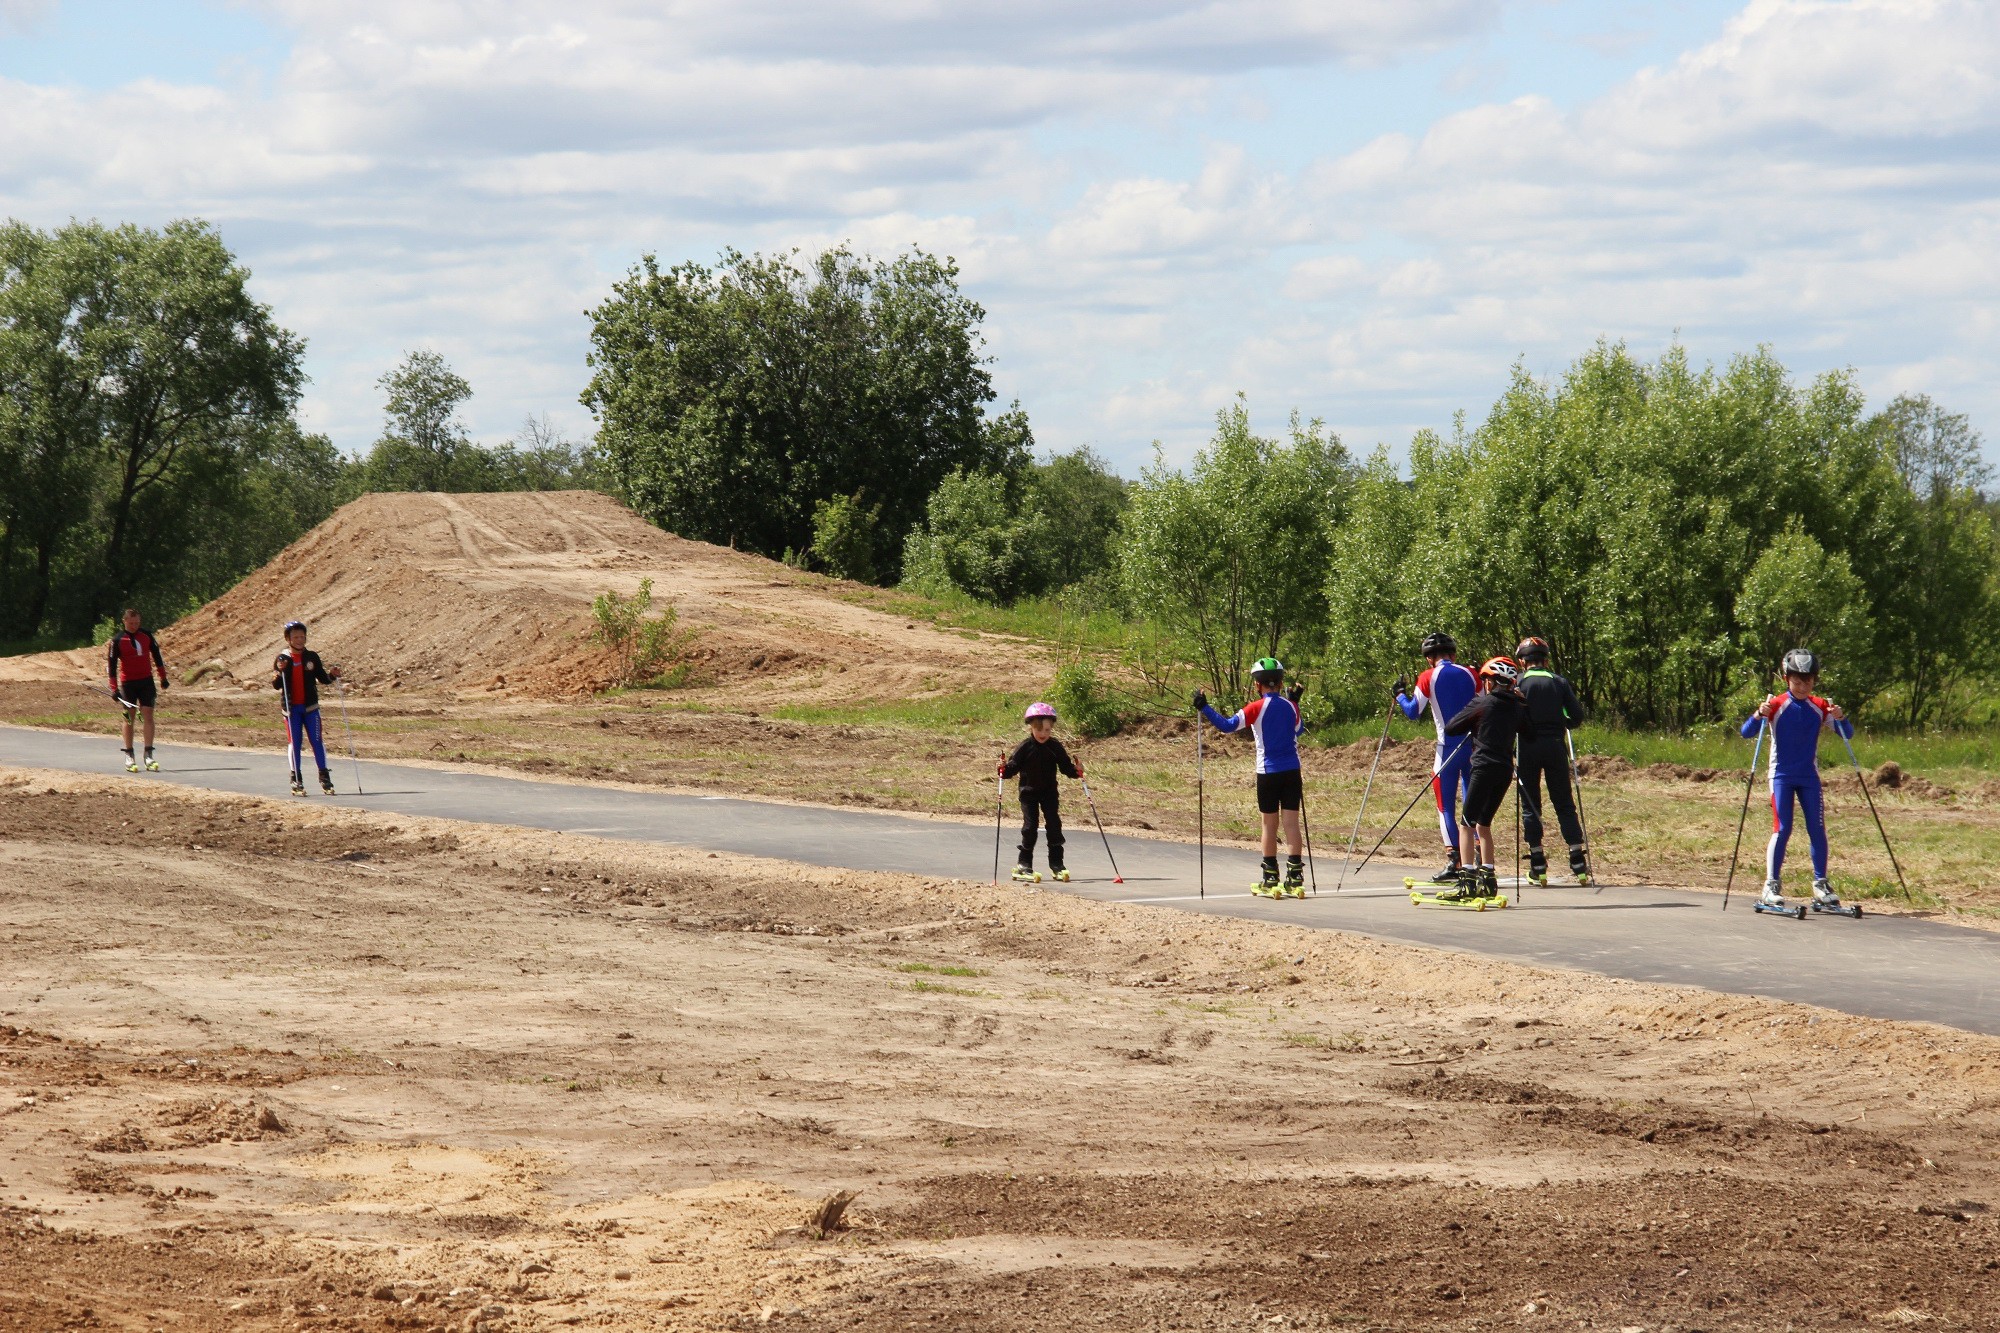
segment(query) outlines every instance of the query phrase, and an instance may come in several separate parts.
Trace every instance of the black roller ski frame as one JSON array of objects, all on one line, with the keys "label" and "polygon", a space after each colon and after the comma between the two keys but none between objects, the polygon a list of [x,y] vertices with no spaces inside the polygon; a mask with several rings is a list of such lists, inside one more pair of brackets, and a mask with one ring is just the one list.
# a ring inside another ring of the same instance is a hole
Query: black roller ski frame
[{"label": "black roller ski frame", "polygon": [[1810,910],[1815,916],[1819,915],[1836,916],[1854,920],[1862,919],[1863,911],[1860,905],[1844,902],[1837,906],[1824,905],[1814,900],[1810,905]]},{"label": "black roller ski frame", "polygon": [[1796,905],[1788,903],[1782,906],[1768,904],[1760,900],[1752,903],[1753,912],[1760,914],[1770,914],[1801,921],[1806,919],[1808,912],[1806,905],[1802,903]]}]

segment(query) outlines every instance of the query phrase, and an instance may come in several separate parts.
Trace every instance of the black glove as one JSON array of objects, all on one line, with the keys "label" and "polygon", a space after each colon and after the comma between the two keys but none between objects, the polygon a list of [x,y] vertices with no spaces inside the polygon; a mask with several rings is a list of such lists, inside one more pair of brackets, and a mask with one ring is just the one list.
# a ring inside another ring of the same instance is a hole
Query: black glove
[{"label": "black glove", "polygon": [[1403,695],[1407,693],[1409,687],[1409,683],[1406,678],[1398,677],[1392,688],[1395,695]]},{"label": "black glove", "polygon": [[163,677],[159,679],[159,689],[164,690],[170,688],[170,682],[167,678]]},{"label": "black glove", "polygon": [[1303,685],[1293,684],[1286,692],[1287,699],[1296,706],[1305,692]]},{"label": "black glove", "polygon": [[1192,696],[1192,704],[1195,710],[1199,711],[1207,706],[1208,700],[1204,691],[1197,689]]}]

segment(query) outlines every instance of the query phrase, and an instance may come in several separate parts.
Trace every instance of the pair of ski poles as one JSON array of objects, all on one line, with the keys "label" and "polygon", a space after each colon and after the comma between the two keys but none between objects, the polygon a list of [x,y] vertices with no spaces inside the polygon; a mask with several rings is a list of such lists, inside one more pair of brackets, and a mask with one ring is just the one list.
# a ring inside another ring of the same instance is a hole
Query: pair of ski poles
[{"label": "pair of ski poles", "polygon": [[[1728,906],[1747,821],[1747,813],[1755,784],[1757,765],[1769,728],[1769,720],[1761,718],[1746,779],[1745,794],[1729,870],[1725,883],[1724,912]],[[1913,900],[1879,814],[1850,738],[1836,728],[1836,734],[1840,735],[1864,797],[1883,843],[1899,886],[1907,901]]]},{"label": "pair of ski poles", "polygon": [[[1113,883],[1124,883],[1123,878],[1118,869],[1087,780],[1079,769],[1079,780],[1084,790],[1093,818],[1114,873]],[[997,885],[1002,843],[1002,822],[1004,814],[1004,775],[996,776],[996,836],[992,882]]]}]

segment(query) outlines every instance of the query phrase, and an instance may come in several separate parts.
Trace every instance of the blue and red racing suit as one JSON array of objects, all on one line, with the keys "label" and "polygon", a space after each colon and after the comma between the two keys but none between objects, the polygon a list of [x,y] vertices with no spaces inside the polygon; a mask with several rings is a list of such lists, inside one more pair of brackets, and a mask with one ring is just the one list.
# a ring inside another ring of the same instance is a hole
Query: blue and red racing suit
[{"label": "blue and red racing suit", "polygon": [[295,651],[289,649],[279,654],[274,662],[273,688],[281,692],[285,707],[287,731],[287,755],[290,772],[299,774],[303,743],[309,741],[321,773],[327,769],[322,733],[317,686],[332,680],[318,654],[310,649]]},{"label": "blue and red racing suit", "polygon": [[1281,694],[1273,693],[1252,700],[1231,718],[1225,718],[1204,702],[1201,712],[1219,732],[1232,733],[1246,726],[1250,728],[1255,744],[1257,773],[1261,775],[1298,770],[1301,765],[1296,741],[1303,725],[1297,708]]},{"label": "blue and red racing suit", "polygon": [[[1741,736],[1756,737],[1760,727],[1768,727],[1769,770],[1774,831],[1767,847],[1767,877],[1774,882],[1779,878],[1792,829],[1794,799],[1804,815],[1815,879],[1827,877],[1828,852],[1817,747],[1821,731],[1829,728],[1850,739],[1854,730],[1851,721],[1829,719],[1830,701],[1818,696],[1799,697],[1788,692],[1772,696],[1742,724]],[[1768,721],[1760,715],[1764,707],[1773,710]]]},{"label": "blue and red racing suit", "polygon": [[1396,702],[1407,718],[1414,721],[1430,710],[1439,736],[1434,757],[1432,786],[1444,842],[1455,856],[1458,848],[1458,810],[1469,782],[1471,750],[1468,736],[1446,737],[1445,724],[1462,710],[1478,692],[1477,679],[1470,670],[1445,657],[1419,675],[1412,696],[1397,693]]}]

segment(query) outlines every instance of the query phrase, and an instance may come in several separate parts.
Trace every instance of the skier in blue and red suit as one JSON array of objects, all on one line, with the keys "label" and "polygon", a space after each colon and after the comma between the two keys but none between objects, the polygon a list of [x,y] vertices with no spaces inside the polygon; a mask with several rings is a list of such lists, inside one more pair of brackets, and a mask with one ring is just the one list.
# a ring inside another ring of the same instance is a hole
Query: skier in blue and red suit
[{"label": "skier in blue and red suit", "polygon": [[1431,665],[1418,676],[1414,692],[1406,694],[1407,682],[1399,679],[1395,685],[1395,702],[1408,719],[1416,720],[1429,710],[1439,735],[1433,763],[1433,791],[1448,859],[1446,866],[1434,879],[1438,882],[1451,882],[1462,874],[1458,812],[1470,780],[1471,749],[1466,736],[1446,737],[1445,725],[1469,703],[1480,687],[1473,672],[1455,662],[1456,642],[1449,634],[1438,632],[1426,636],[1419,649]]},{"label": "skier in blue and red suit", "polygon": [[1820,909],[1841,907],[1827,880],[1828,849],[1817,749],[1821,732],[1830,729],[1851,740],[1854,729],[1840,707],[1813,693],[1821,669],[1818,657],[1807,649],[1788,651],[1781,664],[1788,691],[1768,697],[1742,725],[1741,734],[1748,739],[1768,728],[1769,770],[1774,831],[1767,848],[1767,876],[1761,901],[1777,908],[1785,905],[1781,884],[1782,866],[1793,825],[1794,803],[1804,815],[1814,875],[1813,900]]},{"label": "skier in blue and red suit", "polygon": [[283,627],[287,646],[274,660],[272,688],[281,692],[287,728],[287,756],[290,769],[291,790],[294,795],[305,795],[301,769],[303,746],[309,741],[316,759],[320,785],[324,793],[332,796],[335,791],[325,755],[319,709],[318,686],[340,679],[340,668],[327,669],[317,653],[306,647],[307,625],[295,619]]},{"label": "skier in blue and red suit", "polygon": [[[1304,897],[1305,874],[1302,856],[1300,815],[1303,797],[1301,763],[1297,741],[1303,725],[1297,703],[1302,691],[1297,687],[1285,692],[1285,666],[1276,658],[1264,657],[1256,661],[1251,673],[1260,695],[1227,719],[1210,706],[1204,692],[1197,690],[1192,697],[1195,708],[1220,732],[1229,734],[1248,727],[1254,739],[1256,756],[1256,796],[1262,823],[1262,876],[1252,892],[1269,897]],[[1277,863],[1277,840],[1282,821],[1289,859],[1281,886]]]}]

